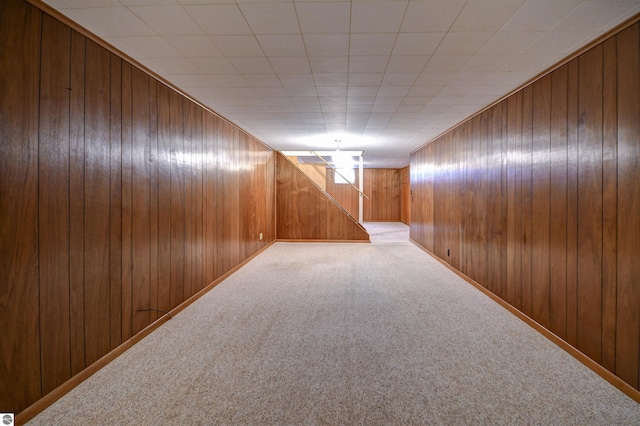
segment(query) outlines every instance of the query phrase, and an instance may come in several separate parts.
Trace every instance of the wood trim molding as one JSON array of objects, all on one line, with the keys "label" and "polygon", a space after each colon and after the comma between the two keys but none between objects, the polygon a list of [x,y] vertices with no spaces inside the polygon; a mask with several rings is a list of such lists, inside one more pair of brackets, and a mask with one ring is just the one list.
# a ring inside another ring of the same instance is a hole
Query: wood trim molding
[{"label": "wood trim molding", "polygon": [[21,412],[16,415],[16,424],[20,425],[25,424],[65,395],[133,346],[173,317],[186,308],[205,294],[245,265],[251,260],[271,246],[276,241],[272,241],[250,256],[220,277],[155,321],[141,331],[89,366],[79,373],[68,380]]},{"label": "wood trim molding", "polygon": [[409,239],[412,243],[443,265],[487,296],[497,303],[502,307],[521,320],[576,359],[635,401],[640,404],[640,391],[634,388],[605,368],[556,335],[497,296],[481,285],[458,270],[412,239]]}]

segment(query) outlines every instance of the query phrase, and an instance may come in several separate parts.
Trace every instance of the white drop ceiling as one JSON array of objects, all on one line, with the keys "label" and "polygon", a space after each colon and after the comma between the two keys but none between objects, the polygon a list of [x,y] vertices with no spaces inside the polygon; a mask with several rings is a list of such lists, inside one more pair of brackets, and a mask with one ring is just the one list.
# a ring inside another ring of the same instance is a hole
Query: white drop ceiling
[{"label": "white drop ceiling", "polygon": [[640,0],[366,0],[340,1],[272,0],[46,0],[47,4],[121,50],[202,103],[277,150],[332,150],[339,138],[341,150],[364,150],[365,167],[402,167],[408,165],[410,152],[494,101],[640,11]]}]

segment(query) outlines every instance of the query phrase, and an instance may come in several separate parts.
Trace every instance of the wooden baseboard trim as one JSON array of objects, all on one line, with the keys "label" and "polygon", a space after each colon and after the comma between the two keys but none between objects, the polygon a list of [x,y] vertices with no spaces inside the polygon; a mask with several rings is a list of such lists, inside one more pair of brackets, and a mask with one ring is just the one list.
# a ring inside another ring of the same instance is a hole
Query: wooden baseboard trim
[{"label": "wooden baseboard trim", "polygon": [[342,240],[320,239],[276,239],[276,242],[291,242],[314,243],[370,243],[370,240]]},{"label": "wooden baseboard trim", "polygon": [[213,288],[238,270],[262,252],[275,243],[272,241],[244,260],[236,266],[170,311],[166,314],[160,317],[141,331],[68,380],[16,415],[15,421],[17,425],[23,425],[50,406],[77,386],[122,354],[174,316],[186,308]]},{"label": "wooden baseboard trim", "polygon": [[425,248],[414,240],[410,239],[412,243],[484,294],[548,339],[600,376],[605,380],[624,393],[636,402],[640,404],[640,390],[636,389],[590,358],[573,346],[546,328],[511,305],[510,304],[452,266],[429,250]]}]

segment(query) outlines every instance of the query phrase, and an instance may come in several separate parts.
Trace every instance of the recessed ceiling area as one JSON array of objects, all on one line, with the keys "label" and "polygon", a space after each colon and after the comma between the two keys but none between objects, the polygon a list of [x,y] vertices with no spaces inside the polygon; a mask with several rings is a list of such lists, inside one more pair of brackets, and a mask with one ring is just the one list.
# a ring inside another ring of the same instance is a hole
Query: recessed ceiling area
[{"label": "recessed ceiling area", "polygon": [[494,101],[640,11],[640,0],[392,0],[316,1],[294,0],[45,0],[48,4],[276,150],[335,150],[335,139],[341,139],[341,150],[364,150],[365,167],[403,167],[408,165],[410,152]]}]

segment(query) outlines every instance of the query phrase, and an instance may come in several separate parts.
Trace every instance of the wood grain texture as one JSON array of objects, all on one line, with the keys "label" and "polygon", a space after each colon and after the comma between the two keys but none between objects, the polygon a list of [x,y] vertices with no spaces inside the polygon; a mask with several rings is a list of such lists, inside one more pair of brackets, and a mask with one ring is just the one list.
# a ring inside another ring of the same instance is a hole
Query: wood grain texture
[{"label": "wood grain texture", "polygon": [[[369,237],[364,228],[288,159],[278,152],[277,156],[276,191],[277,218],[276,239],[283,240],[362,240],[368,241]],[[311,217],[315,218],[315,224],[311,223]]]},{"label": "wood grain texture", "polygon": [[[636,23],[592,48],[495,105],[440,136],[411,155],[412,215],[411,238],[423,247],[570,345],[576,348],[603,371],[608,370],[637,390],[640,380],[640,268],[636,253],[640,253],[639,185],[640,141],[640,24]],[[461,228],[458,267],[453,257],[456,225]]]},{"label": "wood grain texture", "polygon": [[578,314],[578,349],[597,362],[601,361],[602,299],[602,126],[602,46],[597,46],[579,57],[578,110],[579,117],[578,126],[578,264],[578,286],[577,290]]},{"label": "wood grain texture", "polygon": [[616,375],[634,387],[639,388],[640,338],[640,269],[638,258],[640,251],[640,223],[638,218],[640,209],[640,135],[640,82],[637,78],[640,74],[640,23],[617,35],[617,73],[618,89],[617,93],[618,133],[617,146],[618,158],[618,187],[617,266]]},{"label": "wood grain texture", "polygon": [[40,309],[42,389],[46,394],[61,384],[71,376],[70,366],[69,293],[69,134],[69,95],[71,35],[70,29],[45,14],[42,23],[42,41],[39,124],[39,173],[38,209]]},{"label": "wood grain texture", "polygon": [[3,335],[0,392],[3,410],[19,413],[38,400],[54,401],[51,395],[68,385],[113,352],[136,341],[146,327],[199,292],[271,243],[275,237],[275,158],[272,150],[241,130],[173,90],[85,36],[20,0],[0,2],[0,90],[1,138],[0,174],[1,280],[8,284],[0,289],[1,321],[11,331]]},{"label": "wood grain texture", "polygon": [[[327,168],[326,173],[326,192],[348,212],[351,216],[357,220],[359,215],[359,194],[350,184],[335,184],[335,172],[333,169]],[[354,185],[359,188],[359,178],[357,170],[355,171],[356,179]]]},{"label": "wood grain texture", "polygon": [[[20,1],[10,0],[0,3],[0,115],[0,201],[0,322],[3,326],[3,341],[1,346],[0,377],[0,399],[3,403],[3,410],[19,412],[41,396],[41,384],[38,279],[39,260],[38,253],[38,112],[40,69],[40,51],[42,16],[40,12]],[[47,384],[51,379],[51,373],[47,371]]]},{"label": "wood grain texture", "polygon": [[[401,217],[401,190],[400,169],[364,169],[364,191],[370,198],[364,200],[363,211],[363,217],[364,221],[400,221]],[[356,209],[358,204],[357,193],[354,198]],[[353,217],[357,218],[357,214]]]},{"label": "wood grain texture", "polygon": [[411,190],[410,171],[410,167],[408,166],[400,169],[401,175],[401,221],[407,225],[410,225],[411,221]]}]

